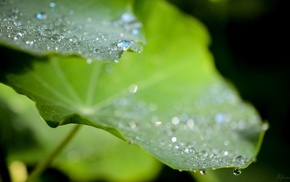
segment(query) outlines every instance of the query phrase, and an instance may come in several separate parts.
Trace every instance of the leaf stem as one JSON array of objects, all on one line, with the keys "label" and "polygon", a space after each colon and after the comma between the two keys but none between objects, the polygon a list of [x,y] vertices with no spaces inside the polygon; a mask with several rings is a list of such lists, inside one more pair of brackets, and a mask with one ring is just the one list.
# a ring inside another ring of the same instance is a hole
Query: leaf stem
[{"label": "leaf stem", "polygon": [[27,182],[31,182],[36,180],[41,174],[51,163],[61,152],[72,139],[80,128],[82,126],[79,124],[77,124],[57,147],[50,153],[46,159],[38,164],[32,172],[30,176],[28,177]]}]

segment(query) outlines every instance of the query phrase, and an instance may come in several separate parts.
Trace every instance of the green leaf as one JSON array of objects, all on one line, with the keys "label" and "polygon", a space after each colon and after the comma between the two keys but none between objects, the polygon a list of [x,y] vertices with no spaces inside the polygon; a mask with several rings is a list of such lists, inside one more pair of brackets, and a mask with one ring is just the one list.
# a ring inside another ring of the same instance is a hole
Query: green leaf
[{"label": "green leaf", "polygon": [[174,8],[162,1],[151,2],[147,1],[137,1],[135,8],[144,26],[147,39],[146,49],[141,54],[125,54],[120,63],[94,62],[87,63],[84,59],[73,57],[50,56],[45,60],[34,59],[22,72],[4,74],[5,82],[19,92],[28,96],[35,101],[40,113],[50,126],[54,127],[70,123],[76,123],[85,124],[104,129],[143,148],[160,160],[173,168],[183,170],[201,170],[227,167],[244,168],[254,161],[259,149],[266,125],[262,123],[259,116],[252,106],[243,102],[233,88],[227,84],[214,68],[212,57],[208,50],[209,38],[204,26],[196,20],[181,13]]},{"label": "green leaf", "polygon": [[[41,2],[34,0],[27,1],[17,0],[13,1],[9,0],[0,3],[0,44],[41,56],[56,52],[64,55],[77,54],[89,59],[118,61],[123,51],[130,50],[138,52],[142,50],[141,43],[144,39],[141,33],[141,29],[142,25],[131,12],[130,1],[119,0],[109,1],[105,0],[93,1],[83,1],[79,0],[69,1],[55,1],[45,0]],[[33,3],[33,8],[30,7]]]}]

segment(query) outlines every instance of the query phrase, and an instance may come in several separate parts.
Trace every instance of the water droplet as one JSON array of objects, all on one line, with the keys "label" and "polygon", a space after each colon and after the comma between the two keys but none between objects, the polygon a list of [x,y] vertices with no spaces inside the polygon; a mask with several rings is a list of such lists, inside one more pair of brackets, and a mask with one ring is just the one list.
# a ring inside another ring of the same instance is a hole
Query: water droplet
[{"label": "water droplet", "polygon": [[132,93],[136,93],[138,89],[138,86],[135,84],[133,84],[129,86],[129,92]]},{"label": "water droplet", "polygon": [[226,156],[230,153],[228,151],[224,151],[223,155],[224,154]]},{"label": "water droplet", "polygon": [[124,51],[128,50],[128,48],[129,50],[132,45],[132,42],[124,40],[120,40],[122,41],[118,41],[120,42],[116,45]]},{"label": "water droplet", "polygon": [[245,160],[243,156],[239,156],[235,157],[234,161],[240,165],[243,165],[245,162]]},{"label": "water droplet", "polygon": [[63,35],[55,34],[53,35],[52,36],[50,39],[55,42],[59,42],[64,38]]},{"label": "water droplet", "polygon": [[121,20],[125,22],[131,22],[136,20],[135,16],[133,14],[129,13],[125,13],[121,15]]},{"label": "water droplet", "polygon": [[49,6],[52,8],[56,7],[56,3],[55,2],[51,2],[50,1]]},{"label": "water droplet", "polygon": [[263,128],[261,129],[265,131],[269,129],[269,124],[267,123],[263,123],[262,127]]},{"label": "water droplet", "polygon": [[54,27],[55,32],[56,31],[58,31],[58,33],[62,33],[66,32],[67,28],[67,26],[63,24],[60,24]]},{"label": "water droplet", "polygon": [[74,43],[78,41],[78,37],[77,36],[73,36],[69,38],[69,41]]},{"label": "water droplet", "polygon": [[20,32],[17,32],[13,39],[16,40],[18,40],[22,38],[24,34]]},{"label": "water droplet", "polygon": [[236,176],[240,175],[242,172],[240,168],[237,168],[233,170],[233,174]]},{"label": "water droplet", "polygon": [[87,64],[91,64],[92,63],[92,59],[88,59],[86,60]]},{"label": "water droplet", "polygon": [[34,41],[26,41],[25,44],[31,46],[34,44]]},{"label": "water droplet", "polygon": [[132,34],[137,35],[141,32],[137,29],[133,29],[132,32]]},{"label": "water droplet", "polygon": [[200,170],[200,174],[202,175],[206,175],[207,174],[206,170]]},{"label": "water droplet", "polygon": [[205,151],[201,151],[200,153],[199,151],[199,156],[203,158],[208,156],[208,153]]},{"label": "water droplet", "polygon": [[52,33],[53,32],[49,29],[40,29],[39,31],[38,29],[38,34],[42,36],[50,36]]},{"label": "water droplet", "polygon": [[130,122],[129,125],[131,129],[135,129],[136,127],[136,123],[134,122]]},{"label": "water droplet", "polygon": [[180,121],[178,117],[177,118],[176,116],[172,118],[172,124],[176,125],[179,124]]},{"label": "water droplet", "polygon": [[219,124],[225,121],[226,119],[226,118],[225,114],[221,113],[220,113],[216,115],[215,118],[216,123]]},{"label": "water droplet", "polygon": [[172,137],[171,141],[174,142],[178,141],[177,140],[177,138],[176,137]]},{"label": "water droplet", "polygon": [[156,121],[155,124],[157,126],[159,126],[163,123],[160,121]]},{"label": "water droplet", "polygon": [[185,147],[184,152],[189,154],[190,153],[194,153],[195,152],[194,147],[190,146],[186,148]]},{"label": "water droplet", "polygon": [[46,13],[42,12],[38,13],[35,15],[37,19],[42,20],[48,19],[47,18],[47,17]]}]

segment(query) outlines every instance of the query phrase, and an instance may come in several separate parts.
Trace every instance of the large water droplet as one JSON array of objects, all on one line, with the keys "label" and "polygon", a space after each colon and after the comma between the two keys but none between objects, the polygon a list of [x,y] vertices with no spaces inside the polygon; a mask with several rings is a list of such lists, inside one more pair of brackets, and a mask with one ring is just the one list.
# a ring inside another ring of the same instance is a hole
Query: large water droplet
[{"label": "large water droplet", "polygon": [[245,162],[245,160],[243,156],[239,156],[235,157],[234,161],[240,165],[243,165]]},{"label": "large water droplet", "polygon": [[46,13],[42,12],[38,13],[35,15],[37,19],[42,20],[48,19],[47,18],[47,17]]},{"label": "large water droplet", "polygon": [[233,174],[236,176],[240,175],[242,172],[240,168],[237,168],[233,170]]},{"label": "large water droplet", "polygon": [[131,49],[129,48],[133,45],[132,44],[130,41],[122,40],[116,45],[124,51],[129,50],[127,49]]}]

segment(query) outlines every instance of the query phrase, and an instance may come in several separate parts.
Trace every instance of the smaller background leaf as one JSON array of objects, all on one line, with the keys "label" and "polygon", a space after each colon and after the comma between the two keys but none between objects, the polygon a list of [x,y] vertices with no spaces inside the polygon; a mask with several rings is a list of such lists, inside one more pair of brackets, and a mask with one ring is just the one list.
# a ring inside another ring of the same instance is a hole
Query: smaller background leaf
[{"label": "smaller background leaf", "polygon": [[[72,180],[81,181],[101,180],[112,181],[137,181],[144,180],[149,181],[157,175],[162,165],[137,147],[129,144],[111,135],[104,131],[89,127],[83,126],[73,140],[55,160],[52,166],[66,173]],[[18,161],[22,161],[28,164],[35,164],[44,159],[59,143],[70,130],[73,126],[69,125],[55,129],[49,128],[46,125],[40,118],[36,109],[32,101],[16,93],[11,89],[4,85],[0,84],[0,97],[2,101],[12,108],[14,113],[13,117],[18,116],[19,120],[8,123],[3,129],[1,121],[1,130],[6,128],[13,123],[18,126],[18,130],[25,131],[26,135],[20,136],[15,132],[9,134],[13,137],[13,146],[11,146],[11,139],[9,145],[7,140],[3,141],[7,144],[5,147],[17,148],[17,143],[21,143],[25,140],[25,146],[26,150],[9,150],[9,162]],[[34,141],[34,145],[28,144]],[[5,113],[8,112],[5,108]],[[28,136],[33,135],[33,138]]]}]

